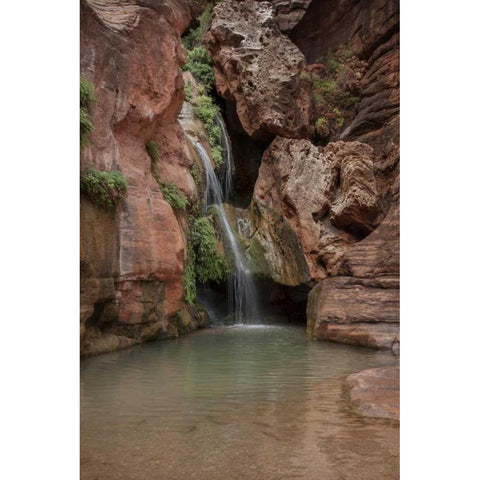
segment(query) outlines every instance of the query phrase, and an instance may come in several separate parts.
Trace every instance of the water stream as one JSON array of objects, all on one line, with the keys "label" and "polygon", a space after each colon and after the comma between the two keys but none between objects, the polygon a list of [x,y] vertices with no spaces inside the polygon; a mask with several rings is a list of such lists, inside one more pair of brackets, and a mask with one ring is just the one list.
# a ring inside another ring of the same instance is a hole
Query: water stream
[{"label": "water stream", "polygon": [[306,480],[398,480],[398,424],[387,420],[368,420],[357,417],[348,406],[343,388],[344,375],[370,367],[399,364],[391,353],[307,339],[303,326],[239,326],[204,329],[172,341],[150,343],[123,351],[86,359],[81,363],[81,480],[176,480],[181,479],[214,480],[236,479],[257,480],[301,479]]},{"label": "water stream", "polygon": [[220,113],[215,116],[215,120],[221,131],[221,144],[223,149],[224,155],[223,154],[224,164],[223,173],[221,182],[223,189],[223,197],[225,201],[229,201],[231,199],[232,189],[233,162],[231,142],[228,133],[225,123]]},{"label": "water stream", "polygon": [[204,200],[204,209],[205,213],[212,205],[215,209],[223,232],[233,257],[235,268],[235,272],[229,279],[229,307],[231,311],[235,316],[235,320],[237,324],[244,323],[258,323],[259,319],[258,303],[254,281],[248,267],[247,262],[227,217],[223,204],[224,194],[219,180],[214,170],[209,155],[201,143],[191,138],[191,140],[197,151],[203,166],[206,177],[206,184]]}]

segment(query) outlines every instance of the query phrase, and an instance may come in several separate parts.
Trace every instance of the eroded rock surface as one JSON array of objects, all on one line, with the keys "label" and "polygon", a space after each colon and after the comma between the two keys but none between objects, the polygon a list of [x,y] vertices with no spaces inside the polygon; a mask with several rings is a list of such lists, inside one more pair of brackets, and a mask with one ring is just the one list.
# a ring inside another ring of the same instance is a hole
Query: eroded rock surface
[{"label": "eroded rock surface", "polygon": [[348,376],[346,382],[349,389],[349,400],[359,415],[367,417],[386,418],[399,420],[400,410],[400,398],[399,394],[400,382],[400,373],[398,365],[397,367],[383,367],[368,369]]},{"label": "eroded rock surface", "polygon": [[[303,276],[295,275],[293,279],[283,278],[282,283],[293,285],[312,280],[318,280],[338,273],[342,263],[343,256],[349,246],[358,240],[358,236],[365,236],[374,229],[381,219],[381,212],[374,173],[373,148],[359,142],[337,142],[328,144],[325,148],[314,146],[309,140],[299,140],[277,137],[264,154],[253,196],[253,210],[257,231],[256,238],[268,252],[278,243],[275,253],[269,253],[269,265],[282,265],[285,251],[281,243],[274,240],[278,235],[278,225],[285,221],[294,233],[309,269],[299,268]],[[294,264],[295,258],[291,256],[285,263]],[[281,221],[271,221],[279,216]],[[272,275],[279,282],[278,275]],[[286,245],[295,243],[291,241]]]},{"label": "eroded rock surface", "polygon": [[245,131],[251,136],[272,138],[276,135],[298,138],[310,136],[311,132],[309,114],[311,101],[310,96],[310,84],[302,79],[300,75],[305,66],[305,58],[299,50],[287,37],[282,34],[277,24],[275,7],[269,2],[225,0],[214,6],[211,30],[207,39],[215,70],[217,89],[222,97],[236,102],[236,112]]},{"label": "eroded rock surface", "polygon": [[[312,0],[302,19],[292,31],[290,37],[306,57],[308,64],[313,66],[327,58],[331,52],[342,50],[350,55],[345,65],[341,65],[339,73],[343,83],[353,80],[357,85],[359,101],[357,114],[350,123],[345,124],[340,140],[358,140],[370,145],[375,149],[379,188],[386,196],[398,173],[399,149],[399,40],[400,16],[398,0],[344,0],[340,2],[333,0]],[[349,65],[356,60],[363,62],[364,68],[350,70]]]},{"label": "eroded rock surface", "polygon": [[[188,1],[152,0],[125,1],[83,0],[81,4],[81,75],[94,84],[97,101],[92,110],[94,128],[89,146],[82,151],[81,168],[92,167],[99,170],[120,170],[129,182],[128,199],[114,211],[103,210],[82,196],[81,203],[81,336],[83,353],[96,353],[119,348],[135,342],[175,335],[175,329],[170,328],[171,320],[183,307],[183,276],[185,249],[183,233],[178,217],[163,197],[153,172],[165,183],[174,182],[191,198],[196,196],[195,184],[188,171],[189,162],[184,153],[183,131],[177,121],[183,98],[183,81],[179,69],[186,56],[179,37],[190,21]],[[159,147],[161,160],[155,166],[144,148],[148,141],[155,141]]]},{"label": "eroded rock surface", "polygon": [[[310,329],[316,337],[352,344],[397,350],[399,337],[399,2],[395,0],[356,1],[312,0],[303,17],[291,32],[290,37],[306,57],[309,71],[322,73],[329,67],[337,72],[334,80],[323,76],[326,87],[334,85],[358,96],[357,113],[352,117],[345,117],[346,122],[339,137],[347,143],[359,141],[372,147],[370,177],[362,174],[359,165],[353,164],[344,171],[344,180],[336,187],[338,197],[343,198],[341,210],[333,204],[317,211],[325,217],[316,225],[307,217],[313,213],[307,204],[326,205],[327,201],[320,196],[331,198],[330,183],[314,180],[322,189],[302,204],[307,213],[298,210],[298,199],[293,202],[294,210],[277,201],[269,201],[275,211],[285,220],[297,225],[296,231],[308,263],[315,285],[309,296],[307,315]],[[294,153],[294,163],[308,164],[313,146]],[[364,195],[370,196],[374,184],[376,204],[359,206]],[[268,167],[260,170],[261,175],[273,176]],[[365,215],[372,218],[367,229],[364,223]],[[283,182],[291,182],[284,173]],[[303,184],[308,185],[309,179],[304,179]],[[313,177],[317,174],[309,167]]]},{"label": "eroded rock surface", "polygon": [[275,7],[276,11],[276,15],[279,27],[282,32],[287,32],[297,25],[304,15],[307,8],[312,0],[271,0]]}]

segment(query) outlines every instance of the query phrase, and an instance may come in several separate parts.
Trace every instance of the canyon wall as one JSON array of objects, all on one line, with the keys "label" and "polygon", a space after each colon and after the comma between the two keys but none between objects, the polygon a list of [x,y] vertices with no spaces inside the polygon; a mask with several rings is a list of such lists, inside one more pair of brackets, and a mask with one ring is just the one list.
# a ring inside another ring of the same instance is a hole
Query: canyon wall
[{"label": "canyon wall", "polygon": [[398,349],[399,338],[399,1],[315,0],[308,2],[268,2],[224,0],[215,6],[207,43],[213,60],[219,93],[235,107],[236,118],[248,136],[271,142],[263,156],[250,207],[249,253],[257,272],[289,287],[304,284],[311,286],[307,310],[308,328],[315,337],[385,349]]},{"label": "canyon wall", "polygon": [[[321,0],[289,1],[223,0],[215,4],[205,44],[212,57],[218,94],[224,98],[227,122],[235,134],[237,199],[239,186],[245,185],[249,192],[241,192],[246,226],[245,244],[255,272],[287,287],[311,287],[307,306],[308,329],[317,338],[386,349],[398,349],[399,339],[399,3],[391,0]],[[180,70],[187,57],[180,35],[209,2],[201,0],[81,0],[81,77],[93,83],[96,100],[91,112],[94,129],[81,155],[81,173],[87,168],[122,172],[129,184],[127,200],[115,209],[104,209],[81,195],[81,353],[95,354],[150,340],[172,337],[205,324],[205,316],[185,305],[184,294],[188,210],[175,209],[165,200],[158,182],[175,184],[193,206],[200,197],[192,175],[193,153],[178,119],[184,99],[184,83]],[[149,141],[157,144],[160,158],[157,162],[146,152]],[[185,109],[184,126],[196,120]]]},{"label": "canyon wall", "polygon": [[[185,214],[174,210],[165,200],[154,175],[166,182],[175,183],[193,202],[198,194],[189,170],[190,161],[184,152],[185,145],[183,133],[177,119],[184,97],[180,66],[185,62],[185,52],[181,44],[181,34],[190,22],[189,2],[182,0],[131,0],[127,1],[81,0],[81,77],[93,83],[96,100],[91,112],[94,127],[88,146],[81,151],[81,171],[88,167],[103,171],[120,171],[129,182],[127,200],[115,210],[102,208],[81,195],[81,354],[93,354],[117,349],[142,341],[175,336],[180,332],[192,330],[205,320],[185,307],[183,296],[183,281],[185,250]],[[144,146],[152,140],[159,146],[161,160],[154,165]]]}]

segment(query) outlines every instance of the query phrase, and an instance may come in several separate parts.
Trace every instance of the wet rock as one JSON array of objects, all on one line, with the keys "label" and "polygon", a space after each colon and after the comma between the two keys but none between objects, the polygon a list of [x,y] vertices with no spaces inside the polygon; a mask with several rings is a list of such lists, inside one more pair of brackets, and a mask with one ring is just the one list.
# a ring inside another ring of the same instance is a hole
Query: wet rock
[{"label": "wet rock", "polygon": [[[390,350],[397,355],[399,354],[399,323],[349,323],[345,324],[327,323],[319,323],[315,330],[315,338],[322,339],[352,345],[367,347],[382,350]],[[362,309],[362,296],[356,308]]]},{"label": "wet rock", "polygon": [[367,417],[386,418],[399,420],[400,410],[400,398],[399,394],[400,380],[399,366],[396,367],[383,367],[368,369],[348,376],[346,382],[349,389],[349,400],[359,415]]},{"label": "wet rock", "polygon": [[84,339],[82,351],[82,356],[92,356],[128,348],[139,343],[141,341],[123,336],[115,335],[117,334],[103,332],[98,329],[89,329]]},{"label": "wet rock", "polygon": [[214,6],[211,29],[207,37],[207,42],[213,61],[218,92],[225,98],[236,102],[236,110],[242,126],[249,135],[258,138],[272,138],[276,135],[298,138],[309,137],[312,131],[309,115],[311,101],[310,96],[311,85],[299,76],[305,66],[304,56],[288,38],[282,34],[277,24],[275,7],[269,2],[225,0]]}]

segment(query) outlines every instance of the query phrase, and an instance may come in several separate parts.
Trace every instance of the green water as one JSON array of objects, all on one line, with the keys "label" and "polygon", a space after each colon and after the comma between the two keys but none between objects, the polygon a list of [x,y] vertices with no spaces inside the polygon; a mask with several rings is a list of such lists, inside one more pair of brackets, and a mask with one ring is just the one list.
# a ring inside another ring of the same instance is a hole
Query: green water
[{"label": "green water", "polygon": [[81,470],[83,479],[159,479],[310,479],[398,479],[398,427],[394,422],[359,419],[345,402],[344,379],[347,374],[371,367],[398,364],[397,359],[389,353],[325,342],[315,342],[307,339],[303,328],[288,326],[260,326],[256,327],[221,327],[204,330],[170,341],[152,343],[127,350],[84,360],[81,367]]}]

